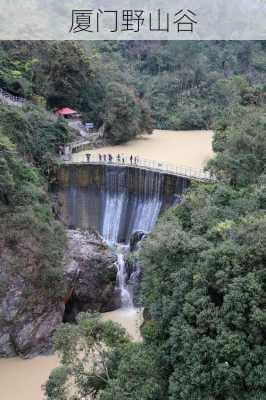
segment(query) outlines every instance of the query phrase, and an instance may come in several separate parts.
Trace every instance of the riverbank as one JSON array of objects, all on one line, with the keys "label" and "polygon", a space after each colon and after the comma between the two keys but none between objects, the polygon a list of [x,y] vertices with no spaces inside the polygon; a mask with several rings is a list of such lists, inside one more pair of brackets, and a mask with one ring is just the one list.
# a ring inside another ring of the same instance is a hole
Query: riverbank
[{"label": "riverbank", "polygon": [[111,154],[116,157],[119,154],[126,157],[135,156],[150,160],[154,160],[176,165],[199,169],[205,167],[208,160],[213,156],[212,145],[213,131],[208,131],[204,130],[198,131],[177,131],[155,130],[152,135],[143,135],[134,140],[133,140],[121,145],[112,146],[108,146],[88,151],[88,150],[73,154],[72,161],[75,162],[81,162],[85,160],[85,156],[87,153],[96,154]]},{"label": "riverbank", "polygon": [[[1,400],[42,400],[44,396],[41,388],[47,380],[51,371],[59,365],[59,361],[57,355],[53,355],[49,356],[40,356],[27,360],[16,358],[4,359],[0,359],[0,372]],[[121,309],[103,314],[102,315],[105,320],[111,320],[120,324],[125,328],[132,339],[137,341],[141,340],[140,331],[140,326],[142,322],[142,317],[140,312],[135,309]]]}]

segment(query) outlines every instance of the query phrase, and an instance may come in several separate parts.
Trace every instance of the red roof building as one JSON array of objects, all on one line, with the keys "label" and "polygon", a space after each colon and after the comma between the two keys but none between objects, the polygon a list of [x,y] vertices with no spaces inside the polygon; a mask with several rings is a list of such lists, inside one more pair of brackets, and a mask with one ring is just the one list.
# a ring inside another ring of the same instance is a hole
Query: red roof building
[{"label": "red roof building", "polygon": [[80,117],[80,114],[76,111],[72,109],[67,107],[62,107],[64,108],[57,109],[55,112],[55,114],[64,118],[76,118]]}]

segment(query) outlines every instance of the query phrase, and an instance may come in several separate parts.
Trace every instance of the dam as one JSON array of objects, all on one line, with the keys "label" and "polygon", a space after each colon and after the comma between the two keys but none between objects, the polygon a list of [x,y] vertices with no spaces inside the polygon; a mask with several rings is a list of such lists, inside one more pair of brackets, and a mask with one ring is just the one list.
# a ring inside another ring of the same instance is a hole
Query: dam
[{"label": "dam", "polygon": [[57,192],[60,208],[60,219],[69,227],[85,229],[93,228],[109,243],[128,243],[131,235],[136,231],[151,232],[161,212],[178,202],[182,193],[187,189],[190,183],[190,179],[172,174],[129,166],[119,166],[104,164],[72,163],[60,165],[57,176]]}]

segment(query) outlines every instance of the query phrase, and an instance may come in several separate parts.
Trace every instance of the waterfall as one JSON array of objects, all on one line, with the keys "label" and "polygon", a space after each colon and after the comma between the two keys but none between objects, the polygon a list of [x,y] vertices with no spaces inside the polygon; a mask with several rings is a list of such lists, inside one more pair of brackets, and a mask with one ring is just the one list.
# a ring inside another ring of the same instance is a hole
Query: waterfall
[{"label": "waterfall", "polygon": [[141,271],[137,269],[129,275],[125,258],[125,253],[132,236],[137,231],[148,233],[152,231],[161,211],[179,201],[179,197],[189,184],[188,180],[183,178],[137,168],[128,167],[82,165],[78,166],[70,166],[69,170],[65,170],[66,175],[62,175],[60,198],[62,203],[63,219],[70,226],[83,229],[95,229],[109,245],[117,247],[117,285],[121,294],[121,301],[122,307],[130,308],[133,304],[133,292]]},{"label": "waterfall", "polygon": [[132,308],[133,306],[133,294],[128,284],[127,285],[128,280],[128,276],[124,255],[120,248],[118,246],[117,257],[117,285],[120,292],[121,303],[121,307],[124,308]]},{"label": "waterfall", "polygon": [[125,193],[119,193],[115,194],[107,193],[106,196],[104,214],[102,230],[102,235],[105,240],[109,243],[116,243],[118,240],[119,231],[121,220],[123,208],[126,198]]},{"label": "waterfall", "polygon": [[135,271],[129,276],[125,259],[125,255],[129,250],[129,246],[125,245],[121,245],[121,242],[128,243],[132,234],[137,231],[151,232],[157,220],[163,204],[163,186],[164,178],[161,174],[152,173],[146,174],[146,171],[135,170],[134,183],[135,191],[130,190],[131,182],[127,179],[127,175],[125,170],[116,169],[107,169],[105,179],[105,186],[102,192],[102,201],[103,217],[101,231],[103,238],[110,244],[116,246],[117,262],[117,284],[120,294],[122,308],[133,308],[133,296],[134,288],[137,283],[139,271]]},{"label": "waterfall", "polygon": [[138,201],[137,204],[135,213],[134,218],[133,228],[131,234],[137,231],[150,232],[153,228],[158,218],[161,208],[162,204],[162,200],[160,198],[158,194],[157,196],[152,199],[148,199],[143,201]]},{"label": "waterfall", "polygon": [[105,186],[102,192],[102,224],[99,230],[105,240],[110,243],[128,243],[130,237],[135,231],[140,230],[146,232],[150,232],[153,228],[157,220],[163,204],[163,185],[164,179],[163,175],[156,173],[146,173],[146,171],[136,170],[133,183],[135,190],[132,190],[132,182],[129,181],[126,170],[111,169],[106,171]]}]

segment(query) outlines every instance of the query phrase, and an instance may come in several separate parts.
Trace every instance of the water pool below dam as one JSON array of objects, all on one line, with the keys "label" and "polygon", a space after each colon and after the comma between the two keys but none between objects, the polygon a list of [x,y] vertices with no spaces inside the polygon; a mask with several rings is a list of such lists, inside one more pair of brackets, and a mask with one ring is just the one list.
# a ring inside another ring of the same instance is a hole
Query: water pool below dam
[{"label": "water pool below dam", "polygon": [[190,183],[189,179],[170,174],[133,167],[121,166],[86,164],[76,164],[62,165],[58,172],[56,189],[60,207],[60,217],[67,226],[85,229],[91,228],[99,232],[106,241],[113,243],[127,243],[132,233],[138,231],[151,232],[161,212],[175,203]]}]

